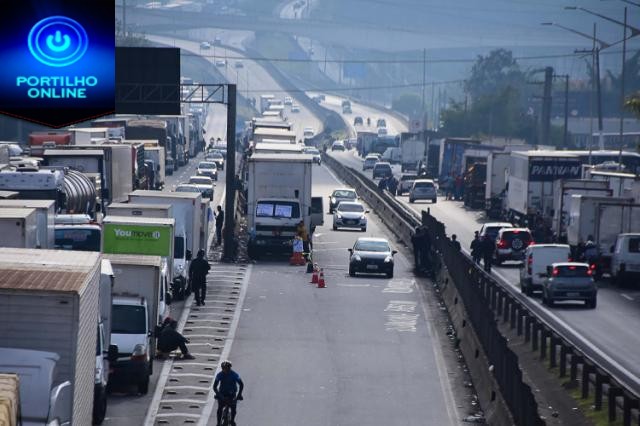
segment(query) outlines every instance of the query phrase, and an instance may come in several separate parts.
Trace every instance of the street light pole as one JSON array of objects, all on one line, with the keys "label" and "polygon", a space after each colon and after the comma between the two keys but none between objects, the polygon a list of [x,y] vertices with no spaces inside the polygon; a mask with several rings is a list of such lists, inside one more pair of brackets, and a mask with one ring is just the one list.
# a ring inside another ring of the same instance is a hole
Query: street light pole
[{"label": "street light pole", "polygon": [[622,154],[624,138],[624,112],[625,90],[625,73],[626,51],[627,17],[627,7],[625,7],[624,10],[623,43],[622,56],[621,83],[620,116],[620,134],[619,132],[620,141],[618,165],[619,170],[623,169],[622,168]]}]

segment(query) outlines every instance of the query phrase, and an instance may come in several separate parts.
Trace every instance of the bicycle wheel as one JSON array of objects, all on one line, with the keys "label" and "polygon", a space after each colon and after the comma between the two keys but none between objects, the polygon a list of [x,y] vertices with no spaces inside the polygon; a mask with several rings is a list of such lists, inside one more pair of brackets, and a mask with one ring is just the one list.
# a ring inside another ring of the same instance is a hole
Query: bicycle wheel
[{"label": "bicycle wheel", "polygon": [[229,405],[226,405],[223,409],[221,423],[222,426],[230,426],[231,424],[231,420],[230,409]]}]

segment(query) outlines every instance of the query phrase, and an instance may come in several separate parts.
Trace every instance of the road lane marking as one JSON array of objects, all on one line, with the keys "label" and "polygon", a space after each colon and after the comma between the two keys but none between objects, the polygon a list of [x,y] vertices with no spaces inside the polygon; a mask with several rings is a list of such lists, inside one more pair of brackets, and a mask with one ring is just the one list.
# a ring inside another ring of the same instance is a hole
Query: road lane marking
[{"label": "road lane marking", "polygon": [[397,293],[408,294],[414,292],[415,283],[415,279],[407,279],[399,278],[390,280],[382,291],[384,293]]},{"label": "road lane marking", "polygon": [[630,301],[634,301],[635,299],[632,297],[626,294],[622,293],[621,292],[621,296]]}]

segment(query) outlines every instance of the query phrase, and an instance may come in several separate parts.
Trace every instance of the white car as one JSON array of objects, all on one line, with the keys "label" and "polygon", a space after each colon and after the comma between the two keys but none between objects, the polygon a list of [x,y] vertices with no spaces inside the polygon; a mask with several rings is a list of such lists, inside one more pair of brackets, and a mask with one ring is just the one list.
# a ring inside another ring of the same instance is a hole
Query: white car
[{"label": "white car", "polygon": [[409,193],[409,202],[413,203],[417,200],[425,200],[423,199],[431,200],[432,204],[437,202],[437,196],[436,187],[434,181],[429,179],[419,179],[414,181],[414,182]]},{"label": "white car", "polygon": [[570,260],[570,249],[569,245],[563,244],[540,244],[528,246],[525,251],[524,264],[520,271],[520,284],[522,292],[530,296],[534,290],[542,290],[543,285],[547,275],[547,267],[553,263],[566,262]]},{"label": "white car", "polygon": [[201,41],[200,47],[201,49],[206,50],[211,48],[211,46],[209,42],[203,41],[202,43]]},{"label": "white car", "polygon": [[367,226],[367,219],[366,215],[368,212],[361,203],[357,202],[341,201],[333,212],[333,230],[338,230],[338,228],[354,228],[359,229],[363,232],[366,232]]},{"label": "white car", "polygon": [[188,184],[196,186],[201,191],[203,199],[208,197],[212,202],[214,197],[214,189],[215,185],[210,177],[206,176],[190,176]]},{"label": "white car", "polygon": [[611,265],[611,275],[613,280],[617,282],[629,281],[630,283],[635,276],[636,280],[640,277],[640,233],[627,233],[625,234],[619,234],[613,247]]},{"label": "white car", "polygon": [[292,105],[293,102],[292,97],[288,96],[285,96],[284,99],[284,105]]},{"label": "white car", "polygon": [[304,138],[311,138],[315,136],[315,130],[311,127],[305,127],[303,130],[303,134]]},{"label": "white car", "polygon": [[296,104],[292,104],[291,107],[291,112],[294,113],[299,113],[300,111],[300,107]]},{"label": "white car", "polygon": [[199,176],[207,176],[217,182],[217,164],[212,161],[201,161],[198,165],[196,174]]},{"label": "white car", "polygon": [[244,66],[242,61],[236,61],[235,64],[235,68],[243,68]]},{"label": "white car", "polygon": [[216,59],[215,61],[215,65],[218,67],[222,67],[226,66],[226,61],[223,59]]}]

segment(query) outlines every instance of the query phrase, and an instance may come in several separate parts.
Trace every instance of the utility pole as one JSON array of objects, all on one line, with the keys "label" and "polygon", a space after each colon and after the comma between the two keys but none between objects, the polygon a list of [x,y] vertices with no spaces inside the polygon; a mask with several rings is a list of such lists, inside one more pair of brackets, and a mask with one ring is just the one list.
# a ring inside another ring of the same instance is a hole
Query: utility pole
[{"label": "utility pole", "polygon": [[123,38],[126,38],[126,0],[123,0],[122,11],[122,28]]},{"label": "utility pole", "polygon": [[564,115],[564,119],[563,140],[563,148],[566,149],[568,148],[568,126],[569,104],[569,73],[564,76],[565,80],[565,92]]},{"label": "utility pole", "polygon": [[621,83],[620,104],[620,131],[619,133],[620,141],[618,165],[619,170],[622,170],[622,156],[624,136],[624,114],[625,92],[625,69],[626,55],[627,13],[627,7],[625,7],[624,10],[623,43],[622,56]]},{"label": "utility pole", "polygon": [[223,260],[229,262],[233,261],[236,257],[237,245],[235,234],[235,194],[236,190],[235,167],[235,157],[236,153],[235,144],[236,110],[236,85],[228,83],[227,88],[227,155],[225,167],[226,173],[225,211],[223,236],[224,234]]},{"label": "utility pole", "polygon": [[544,144],[549,144],[550,136],[551,103],[552,99],[551,93],[553,77],[553,67],[545,67],[545,76],[541,116],[541,132],[540,141]]},{"label": "utility pole", "polygon": [[[422,118],[424,122],[425,120],[425,96],[426,74],[426,49],[427,48],[423,49],[423,59],[422,80]],[[426,123],[423,123],[423,129],[427,128],[426,127]]]}]

